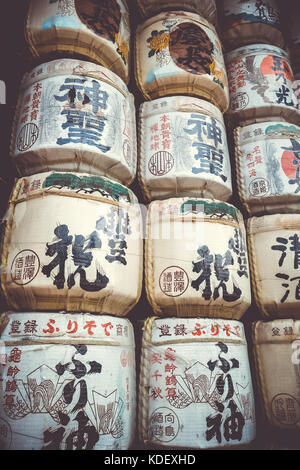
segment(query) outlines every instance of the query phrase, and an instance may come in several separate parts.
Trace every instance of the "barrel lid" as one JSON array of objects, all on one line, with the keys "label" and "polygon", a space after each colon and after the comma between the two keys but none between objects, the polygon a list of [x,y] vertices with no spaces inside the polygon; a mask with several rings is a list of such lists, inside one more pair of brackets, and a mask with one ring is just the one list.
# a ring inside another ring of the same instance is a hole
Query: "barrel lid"
[{"label": "barrel lid", "polygon": [[224,122],[223,115],[219,109],[213,104],[205,100],[199,98],[188,96],[177,95],[177,96],[164,97],[145,102],[140,105],[140,116],[143,118],[147,118],[154,115],[159,115],[170,112],[180,112],[197,113],[211,116],[215,118],[219,121]]},{"label": "barrel lid", "polygon": [[16,343],[29,344],[33,345],[36,343],[54,343],[71,344],[75,342],[80,342],[92,344],[99,344],[117,346],[134,346],[134,334],[133,327],[130,321],[126,318],[114,317],[106,315],[94,315],[86,313],[42,312],[6,312],[0,316],[0,337],[2,342],[11,344]]},{"label": "barrel lid", "polygon": [[246,46],[240,47],[229,52],[224,55],[226,64],[228,64],[237,59],[240,58],[252,55],[270,55],[270,54],[274,55],[279,56],[289,61],[289,56],[287,52],[280,48],[276,46],[264,44],[252,44]]},{"label": "barrel lid", "polygon": [[244,327],[242,322],[235,320],[203,318],[169,318],[159,319],[155,317],[148,318],[144,325],[144,340],[154,345],[166,344],[202,342],[213,341],[219,342],[220,341],[225,342],[227,341],[239,343],[246,343]]},{"label": "barrel lid", "polygon": [[26,89],[35,83],[48,78],[63,75],[72,75],[86,77],[90,77],[98,80],[103,81],[116,88],[126,96],[130,94],[126,85],[120,77],[110,70],[100,65],[94,63],[81,60],[71,59],[59,59],[47,62],[46,62],[37,66],[23,75],[21,83],[21,89]]},{"label": "barrel lid", "polygon": [[57,172],[53,171],[33,175],[19,179],[13,197],[14,201],[20,202],[37,196],[52,193],[56,193],[70,195],[71,192],[74,197],[83,197],[87,199],[114,201],[112,202],[116,203],[135,204],[139,202],[133,192],[128,188],[117,182],[104,177],[93,176],[89,174],[76,173],[72,172]]}]

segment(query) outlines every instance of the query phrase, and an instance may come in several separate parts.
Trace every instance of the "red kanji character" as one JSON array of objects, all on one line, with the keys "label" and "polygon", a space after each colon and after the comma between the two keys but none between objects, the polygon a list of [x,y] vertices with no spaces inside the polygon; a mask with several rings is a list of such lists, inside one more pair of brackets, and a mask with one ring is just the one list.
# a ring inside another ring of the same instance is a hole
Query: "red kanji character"
[{"label": "red kanji character", "polygon": [[166,388],[167,396],[168,399],[175,399],[177,396],[176,392],[176,388]]},{"label": "red kanji character", "polygon": [[153,378],[154,376],[157,382],[158,378],[158,377],[162,377],[162,374],[159,374],[159,372],[157,369],[153,375],[152,376]]},{"label": "red kanji character", "polygon": [[10,355],[8,358],[8,361],[11,362],[19,363],[21,358],[21,350],[16,347],[11,350]]},{"label": "red kanji character", "polygon": [[41,83],[36,83],[34,86],[34,91],[37,92],[42,88],[42,87]]},{"label": "red kanji character", "polygon": [[89,335],[93,335],[95,333],[92,330],[92,328],[95,328],[97,326],[94,320],[90,321],[86,321],[86,323],[84,327],[82,328],[84,329],[88,329],[88,333]]},{"label": "red kanji character", "polygon": [[13,377],[13,380],[17,374],[20,370],[15,366],[14,367],[10,366],[9,368],[8,366],[7,376],[9,376]]},{"label": "red kanji character", "polygon": [[33,100],[32,103],[32,109],[37,109],[39,108],[40,100]]},{"label": "red kanji character", "polygon": [[29,93],[28,96],[27,94],[24,100],[24,104],[28,104],[30,102],[31,96]]},{"label": "red kanji character", "polygon": [[163,123],[166,123],[169,119],[170,118],[166,115],[162,115],[160,119]]},{"label": "red kanji character", "polygon": [[22,123],[24,124],[28,119],[28,114],[26,114],[22,117],[21,122]]},{"label": "red kanji character", "polygon": [[158,132],[158,125],[157,123],[153,125],[150,127],[150,132],[153,133]]},{"label": "red kanji character", "polygon": [[15,380],[11,381],[7,381],[6,383],[6,386],[5,391],[8,392],[12,392],[14,393],[17,389],[17,384]]},{"label": "red kanji character", "polygon": [[110,330],[113,328],[113,324],[112,326],[111,322],[109,322],[105,324],[101,324],[101,325],[104,329],[105,330],[105,334],[106,336],[110,336],[110,332],[108,331],[107,330],[108,327]]},{"label": "red kanji character", "polygon": [[167,362],[168,360],[171,361],[175,361],[176,359],[176,351],[173,349],[169,347],[168,347],[165,352],[165,358],[164,358]]},{"label": "red kanji character", "polygon": [[153,363],[157,363],[161,364],[162,362],[162,358],[161,354],[157,353],[153,353],[151,357],[151,362]]},{"label": "red kanji character", "polygon": [[171,376],[166,376],[166,385],[174,385],[174,387],[177,383],[177,380],[175,376],[173,375]]},{"label": "red kanji character", "polygon": [[166,373],[170,373],[173,374],[175,370],[178,367],[173,364],[166,364],[165,367],[165,371]]},{"label": "red kanji character", "polygon": [[211,332],[212,336],[217,336],[219,333],[219,325],[217,324],[213,325],[211,327]]},{"label": "red kanji character", "polygon": [[37,110],[33,110],[31,113],[31,121],[36,120],[38,116],[38,110],[36,109]]},{"label": "red kanji character", "polygon": [[[77,321],[75,321],[69,320],[67,327],[67,329],[67,333],[68,333],[72,334],[77,332],[78,328],[78,324]],[[74,324],[74,328],[72,330],[71,329],[73,324]],[[70,330],[72,331],[68,331],[68,330]]]},{"label": "red kanji character", "polygon": [[[55,323],[55,320],[54,319],[50,319],[48,323],[47,322],[48,330],[44,329],[43,330],[44,333],[48,333],[52,334],[55,330],[53,326],[51,325]],[[57,329],[56,327],[56,331],[59,331],[58,327]]]},{"label": "red kanji character", "polygon": [[159,397],[160,398],[164,398],[161,395],[162,390],[158,387],[154,387],[151,392],[151,396],[154,400],[155,399]]}]

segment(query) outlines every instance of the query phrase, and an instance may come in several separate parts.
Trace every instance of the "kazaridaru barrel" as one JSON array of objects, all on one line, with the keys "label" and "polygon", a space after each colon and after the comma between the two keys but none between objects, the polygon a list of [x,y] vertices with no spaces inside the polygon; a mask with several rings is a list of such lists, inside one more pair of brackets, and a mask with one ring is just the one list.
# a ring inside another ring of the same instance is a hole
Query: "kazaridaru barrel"
[{"label": "kazaridaru barrel", "polygon": [[116,449],[127,450],[132,443],[135,435],[136,398],[135,367],[135,349],[133,327],[127,319],[116,318],[108,316],[99,317],[89,314],[65,314],[49,312],[3,314],[0,318],[0,408],[1,450],[111,450]]},{"label": "kazaridaru barrel", "polygon": [[136,0],[137,6],[140,12],[143,17],[149,17],[161,12],[165,10],[181,10],[194,12],[199,14],[208,20],[211,24],[216,24],[217,20],[217,9],[215,0],[192,0],[188,1],[168,0]]},{"label": "kazaridaru barrel", "polygon": [[253,44],[266,43],[280,47],[284,47],[284,37],[282,33],[282,29],[279,6],[278,0],[269,0],[266,2],[254,0],[243,1],[237,0],[222,0],[218,1],[221,36],[223,43],[227,50],[231,50],[244,45]]},{"label": "kazaridaru barrel", "polygon": [[249,259],[251,271],[251,277],[255,301],[261,313],[268,318],[289,318],[300,319],[300,313],[300,214],[276,214],[249,218],[247,224],[248,245],[249,253]]},{"label": "kazaridaru barrel", "polygon": [[221,112],[217,107],[206,101],[192,97],[175,96],[162,98],[143,103],[140,108],[139,119],[139,180],[144,196],[148,200],[188,195],[198,197],[216,198],[220,200],[227,200],[232,196],[231,169],[224,119]]},{"label": "kazaridaru barrel", "polygon": [[145,99],[150,100],[169,95],[189,95],[204,98],[218,107],[224,113],[229,107],[229,98],[227,77],[221,43],[214,27],[198,14],[182,11],[167,11],[159,14],[138,25],[135,40],[135,74],[136,82]]},{"label": "kazaridaru barrel", "polygon": [[123,316],[138,302],[142,280],[142,239],[140,223],[140,209],[136,197],[128,188],[105,178],[76,173],[63,173],[47,172],[19,179],[14,187],[6,217],[4,235],[2,243],[1,262],[2,267],[1,282],[2,289],[9,307],[18,310],[50,310],[57,311],[61,310],[107,314]]},{"label": "kazaridaru barrel", "polygon": [[253,348],[255,360],[255,368],[258,390],[262,405],[262,409],[265,419],[274,429],[278,428],[283,432],[282,437],[289,431],[299,432],[300,424],[300,391],[299,387],[300,381],[300,322],[287,318],[286,319],[276,320],[266,322],[258,321],[253,324]]},{"label": "kazaridaru barrel", "polygon": [[288,213],[299,212],[300,208],[300,127],[286,122],[271,121],[235,128],[235,155],[239,196],[244,207],[249,215],[259,215],[277,213]]},{"label": "kazaridaru barrel", "polygon": [[230,95],[230,106],[228,112],[229,120],[236,126],[271,120],[280,120],[289,122],[298,125],[300,117],[299,111],[297,109],[297,100],[293,88],[294,79],[287,52],[277,47],[265,44],[255,44],[236,49],[225,55],[228,76]]},{"label": "kazaridaru barrel", "polygon": [[25,27],[25,36],[31,55],[37,59],[61,57],[82,58],[101,65],[117,74],[127,83],[129,82],[130,40],[131,31],[130,31],[128,7],[125,0],[70,0],[66,1],[30,0]]},{"label": "kazaridaru barrel", "polygon": [[148,209],[145,249],[145,283],[147,295],[154,313],[160,316],[201,317],[240,319],[251,303],[250,280],[244,222],[241,213],[233,206],[221,201],[196,198],[191,200],[187,197],[151,202]]},{"label": "kazaridaru barrel", "polygon": [[10,153],[19,175],[24,176],[51,170],[86,172],[98,176],[107,176],[127,185],[134,180],[136,169],[136,131],[134,99],[123,81],[115,74],[101,66],[88,62],[70,59],[59,59],[41,65],[26,74],[22,80],[14,120]]},{"label": "kazaridaru barrel", "polygon": [[246,341],[243,324],[237,321],[200,318],[188,319],[184,318],[179,321],[175,318],[159,319],[153,317],[147,319],[144,326],[139,391],[139,436],[143,443],[150,446],[156,445],[162,448],[222,449],[246,445],[254,440],[256,432],[254,400]]}]

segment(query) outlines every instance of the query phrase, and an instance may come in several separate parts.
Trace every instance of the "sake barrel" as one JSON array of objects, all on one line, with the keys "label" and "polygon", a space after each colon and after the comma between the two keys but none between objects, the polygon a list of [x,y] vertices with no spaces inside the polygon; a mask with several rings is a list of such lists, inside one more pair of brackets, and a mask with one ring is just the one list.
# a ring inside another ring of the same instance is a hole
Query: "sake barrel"
[{"label": "sake barrel", "polygon": [[142,280],[142,258],[143,260],[140,210],[136,197],[128,188],[105,178],[76,173],[64,173],[46,172],[18,179],[13,190],[7,215],[1,257],[1,286],[9,307],[18,310],[60,310],[108,314],[123,316],[135,305],[139,298]]},{"label": "sake barrel", "polygon": [[188,195],[196,197],[209,197],[227,201],[232,195],[231,170],[226,131],[222,114],[217,107],[206,101],[191,97],[175,96],[158,99],[144,103],[140,106],[139,121],[139,180],[144,196],[148,200]]},{"label": "sake barrel", "polygon": [[86,172],[94,175],[107,176],[127,185],[133,181],[136,170],[136,130],[134,98],[123,81],[115,74],[101,66],[88,62],[71,59],[59,59],[38,66],[24,76],[21,84],[18,101],[15,113],[10,152],[19,175],[25,176],[50,170]]},{"label": "sake barrel", "polygon": [[171,448],[175,447],[200,449],[232,447],[249,444],[255,437],[256,430],[254,400],[246,341],[243,324],[233,320],[218,320],[205,318],[159,319],[153,317],[146,320],[143,333],[139,396],[139,435],[145,444]]},{"label": "sake barrel", "polygon": [[260,217],[249,218],[247,227],[248,237],[248,244],[252,282],[255,301],[259,309],[264,316],[268,318],[293,318],[298,319],[300,315],[300,268],[299,258],[300,214],[273,214]]},{"label": "sake barrel", "polygon": [[63,1],[31,0],[28,9],[25,28],[25,37],[30,52],[33,57],[39,59],[49,56],[54,58],[58,56],[83,58],[101,65],[111,70],[117,74],[128,84],[129,78],[130,31],[128,7],[125,0],[71,0]]},{"label": "sake barrel", "polygon": [[300,178],[298,161],[300,162],[300,127],[284,122],[272,122],[257,123],[235,129],[235,154],[239,195],[245,209],[249,215],[255,215],[300,212]]},{"label": "sake barrel", "polygon": [[222,49],[217,33],[214,27],[198,14],[182,11],[172,11],[168,12],[162,12],[138,25],[135,38],[135,72],[136,82],[146,100],[154,99],[168,95],[190,95],[205,99],[217,106],[223,113],[228,109],[229,99],[227,77]]},{"label": "sake barrel", "polygon": [[225,55],[229,83],[230,97],[230,106],[228,112],[228,116],[235,125],[245,125],[261,121],[272,120],[284,120],[298,125],[300,116],[297,107],[297,100],[293,88],[293,84],[294,80],[287,53],[281,49],[277,47],[261,44],[255,44],[236,49]]},{"label": "sake barrel", "polygon": [[109,316],[98,317],[90,314],[71,314],[36,312],[29,313],[9,313],[1,316],[2,328],[0,348],[1,353],[0,424],[2,449],[12,450],[111,450],[116,449],[127,450],[132,443],[135,431],[136,399],[134,334],[131,323],[126,319],[119,319]]},{"label": "sake barrel", "polygon": [[211,23],[216,24],[217,20],[217,9],[215,0],[189,0],[191,1],[165,0],[160,1],[154,0],[136,0],[137,7],[140,13],[143,17],[150,17],[165,10],[181,10],[194,12],[199,14],[205,18]]},{"label": "sake barrel", "polygon": [[155,314],[161,316],[230,318],[239,320],[251,304],[251,297],[249,271],[245,230],[242,214],[233,206],[221,201],[187,197],[185,198],[173,198],[162,201],[153,201],[148,207],[145,249],[145,283],[148,299]]},{"label": "sake barrel", "polygon": [[269,0],[266,2],[254,0],[245,1],[233,0],[222,0],[218,2],[219,12],[220,26],[222,41],[227,50],[231,50],[237,47],[255,43],[265,43],[280,47],[283,47],[285,44],[281,26],[279,5],[277,0]]},{"label": "sake barrel", "polygon": [[300,424],[300,369],[299,365],[300,339],[300,322],[287,318],[286,319],[276,320],[266,322],[258,321],[253,324],[253,348],[255,359],[255,366],[258,388],[266,421],[275,428],[279,428],[286,431],[299,430]]}]

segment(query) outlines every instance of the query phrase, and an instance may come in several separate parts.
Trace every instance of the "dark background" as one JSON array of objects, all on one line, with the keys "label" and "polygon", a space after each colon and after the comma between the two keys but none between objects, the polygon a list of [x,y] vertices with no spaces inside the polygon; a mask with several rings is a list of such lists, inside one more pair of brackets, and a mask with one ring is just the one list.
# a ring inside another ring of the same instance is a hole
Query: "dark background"
[{"label": "dark background", "polygon": [[[16,175],[9,159],[9,145],[12,121],[18,93],[19,84],[24,72],[29,71],[40,62],[34,61],[30,56],[24,40],[24,22],[29,0],[6,0],[1,2],[0,21],[0,79],[6,83],[6,104],[0,105],[0,134],[1,138],[0,155],[0,216],[3,217],[7,204],[14,179]],[[245,449],[256,450],[283,449],[300,449],[300,431],[297,433],[272,429],[265,420],[260,404],[255,378],[255,372],[253,366],[251,329],[254,321],[264,319],[253,304],[242,318],[245,328],[248,342],[250,365],[252,369],[252,376],[256,399],[257,433],[257,439]],[[136,338],[137,381],[138,383],[142,327],[144,319],[152,315],[152,310],[146,298],[144,287],[141,298],[137,305],[126,317],[133,322]],[[300,0],[281,0],[279,3],[281,7],[283,31],[288,41],[288,29],[289,15],[293,14],[294,8],[300,8]],[[235,172],[233,154],[232,132],[228,128],[228,138],[232,163],[234,192],[232,203],[240,209],[242,209],[237,197],[235,181]],[[144,99],[136,86],[132,67],[129,89],[135,95],[136,111]],[[141,21],[134,5],[133,0],[129,0],[132,35],[132,42],[134,38],[134,32],[137,24]],[[143,198],[136,180],[131,187],[138,197],[140,202],[144,203]],[[139,440],[137,430],[137,436],[132,448],[136,450],[144,449]],[[0,313],[5,311],[6,307],[3,301],[0,305]]]}]

